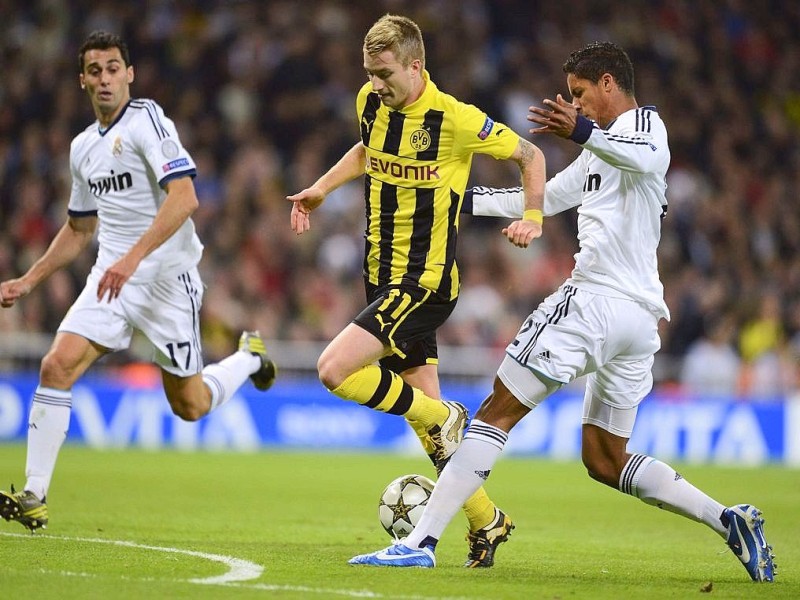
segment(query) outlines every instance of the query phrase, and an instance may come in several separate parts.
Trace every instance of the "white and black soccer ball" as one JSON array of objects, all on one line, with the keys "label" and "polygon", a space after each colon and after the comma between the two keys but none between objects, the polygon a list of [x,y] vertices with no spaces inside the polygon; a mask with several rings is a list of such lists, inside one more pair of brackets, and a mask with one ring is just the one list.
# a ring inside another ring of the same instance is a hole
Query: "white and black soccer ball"
[{"label": "white and black soccer ball", "polygon": [[379,518],[382,526],[390,536],[396,539],[403,538],[409,535],[417,524],[431,495],[435,485],[432,480],[424,476],[416,474],[409,474],[397,478],[387,485],[381,495],[379,505]]}]

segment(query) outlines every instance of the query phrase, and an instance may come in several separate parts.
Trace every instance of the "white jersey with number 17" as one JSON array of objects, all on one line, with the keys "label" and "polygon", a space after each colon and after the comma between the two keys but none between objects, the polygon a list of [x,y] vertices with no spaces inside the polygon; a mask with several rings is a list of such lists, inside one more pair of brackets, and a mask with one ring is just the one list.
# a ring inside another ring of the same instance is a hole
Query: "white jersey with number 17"
[{"label": "white jersey with number 17", "polygon": [[[166,197],[165,186],[172,179],[196,175],[195,163],[180,141],[174,123],[164,115],[162,108],[150,99],[132,99],[112,125],[102,131],[96,121],[72,141],[70,155],[72,186],[68,209],[70,216],[97,216],[99,225],[99,250],[94,270],[102,273],[130,249],[151,225]],[[143,260],[129,282],[134,284],[166,279],[185,273],[197,265],[202,255],[203,246],[197,236],[191,219],[187,219],[173,235]]]}]

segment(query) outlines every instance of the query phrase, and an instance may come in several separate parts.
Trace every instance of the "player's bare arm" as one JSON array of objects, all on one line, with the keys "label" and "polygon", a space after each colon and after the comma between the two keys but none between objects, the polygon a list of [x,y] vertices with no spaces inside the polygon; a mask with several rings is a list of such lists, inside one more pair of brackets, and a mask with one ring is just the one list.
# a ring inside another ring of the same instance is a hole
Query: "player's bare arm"
[{"label": "player's bare arm", "polygon": [[294,195],[286,196],[293,204],[290,219],[290,225],[292,230],[299,235],[310,229],[310,212],[320,206],[330,192],[364,173],[366,162],[366,153],[363,143],[359,141],[330,169],[311,186]]},{"label": "player's bare arm", "polygon": [[40,257],[22,277],[0,283],[0,306],[7,308],[13,306],[16,301],[28,294],[42,281],[49,277],[52,273],[72,262],[92,240],[98,219],[92,215],[91,217],[70,217],[53,239],[45,253]]},{"label": "player's bare arm", "polygon": [[566,101],[559,93],[555,101],[550,99],[543,99],[544,108],[533,106],[529,107],[528,120],[542,127],[530,129],[530,133],[535,134],[551,133],[563,138],[569,138],[575,129],[578,115],[577,109],[573,104]]},{"label": "player's bare arm", "polygon": [[199,205],[192,180],[189,176],[171,180],[166,186],[167,196],[149,228],[125,255],[107,269],[103,275],[98,286],[97,295],[98,300],[102,300],[107,291],[109,302],[118,296],[123,286],[135,272],[142,260],[172,236],[194,212]]},{"label": "player's bare arm", "polygon": [[524,212],[521,219],[513,222],[501,231],[514,246],[525,248],[536,238],[540,237],[542,233],[542,211],[546,178],[545,161],[544,155],[537,146],[521,138],[510,159],[518,163],[520,169],[524,198],[525,196]]}]

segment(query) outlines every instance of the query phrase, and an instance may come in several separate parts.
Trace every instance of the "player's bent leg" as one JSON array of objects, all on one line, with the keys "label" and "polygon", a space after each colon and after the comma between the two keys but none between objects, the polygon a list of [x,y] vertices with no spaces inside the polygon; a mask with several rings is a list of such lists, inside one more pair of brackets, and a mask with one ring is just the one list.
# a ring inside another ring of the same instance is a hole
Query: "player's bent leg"
[{"label": "player's bent leg", "polygon": [[204,381],[201,373],[185,377],[179,376],[162,369],[162,381],[166,397],[174,414],[183,420],[191,422],[198,420],[208,413],[211,407],[211,391]]},{"label": "player's bent leg", "polygon": [[628,439],[613,434],[597,426],[585,424],[582,429],[582,461],[590,477],[610,487],[617,488],[622,471],[629,458],[626,450]]},{"label": "player's bent leg", "polygon": [[[364,366],[373,364],[387,354],[387,350],[379,339],[356,324],[350,323],[330,342],[320,355],[317,364],[319,379],[328,390],[335,393],[337,389],[344,385],[348,378]],[[364,404],[359,397],[344,397],[344,399],[352,400]]]},{"label": "player's bent leg", "polygon": [[54,389],[69,390],[97,359],[109,352],[108,349],[95,343],[80,335],[69,332],[58,332],[48,352],[42,360],[39,381],[41,386]]},{"label": "player's bent leg", "polygon": [[[772,582],[777,569],[772,548],[766,541],[763,528],[764,521],[759,510],[751,505],[744,504],[727,508],[688,482],[670,466],[649,456],[641,454],[628,454],[626,450],[627,438],[617,436],[595,425],[583,424],[583,461],[590,475],[595,479],[640,499],[646,503],[707,525],[724,538],[728,546],[754,581]],[[611,421],[619,422],[618,418],[610,414]]]},{"label": "player's bent leg", "polygon": [[[368,408],[381,412],[402,416],[421,423],[430,429],[436,425],[455,420],[451,416],[452,412],[444,402],[429,396],[405,382],[399,375],[384,367],[372,364],[392,352],[379,339],[356,324],[351,323],[325,348],[318,361],[318,371],[320,379],[327,389],[340,398],[356,402]],[[442,425],[442,435],[449,435],[446,425]]]},{"label": "player's bent leg", "polygon": [[273,384],[277,371],[275,364],[267,355],[265,345],[258,332],[246,332],[240,337],[238,351],[216,363],[208,365],[201,372],[187,375],[183,373],[173,372],[161,365],[162,382],[167,399],[175,415],[186,421],[196,421],[223,404],[250,378],[258,390],[266,391]]},{"label": "player's bent leg", "polygon": [[[267,391],[273,384],[278,370],[267,354],[265,345],[258,332],[245,332],[241,334],[237,351],[216,363],[209,364],[202,368],[201,377],[209,395],[208,403],[203,402],[201,409],[205,409],[204,415],[222,406],[231,399],[249,378],[258,391]],[[183,382],[178,381],[174,387],[179,389]],[[171,372],[177,378],[185,374]],[[175,393],[181,403],[180,390]]]},{"label": "player's bent leg", "polygon": [[772,582],[777,569],[772,548],[765,539],[761,511],[748,504],[725,507],[688,482],[670,466],[651,457],[640,454],[632,454],[620,477],[620,490],[639,498],[646,503],[702,523],[706,524],[724,538],[728,547],[743,565],[753,581]]}]

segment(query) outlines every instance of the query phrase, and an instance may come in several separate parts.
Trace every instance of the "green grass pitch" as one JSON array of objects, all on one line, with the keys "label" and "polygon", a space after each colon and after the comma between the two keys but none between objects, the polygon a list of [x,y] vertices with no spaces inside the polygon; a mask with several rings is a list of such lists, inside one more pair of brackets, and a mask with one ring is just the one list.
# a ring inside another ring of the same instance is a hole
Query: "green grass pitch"
[{"label": "green grass pitch", "polygon": [[[800,598],[800,471],[776,467],[742,469],[688,465],[680,467],[682,474],[724,503],[753,502],[765,512],[767,537],[775,548],[779,568],[776,584],[754,584],[721,540],[704,526],[656,509],[589,480],[580,464],[503,457],[494,470],[487,490],[518,526],[510,540],[499,549],[495,568],[477,571],[464,569],[466,522],[462,514],[451,524],[439,545],[436,569],[379,569],[347,565],[349,556],[385,547],[390,541],[377,520],[377,500],[383,486],[398,475],[417,472],[431,477],[434,471],[425,458],[380,454],[302,453],[267,451],[252,454],[125,451],[98,451],[67,444],[61,453],[49,500],[51,524],[43,534],[29,535],[19,524],[0,521],[0,589],[5,597],[54,598],[281,598],[500,599],[705,598],[711,582],[711,598]],[[25,447],[0,444],[0,486],[23,483]]]}]

